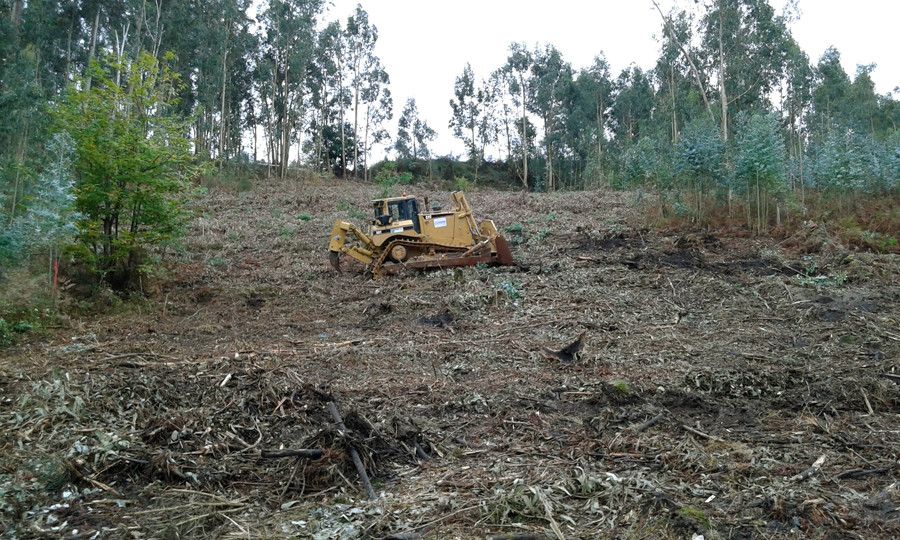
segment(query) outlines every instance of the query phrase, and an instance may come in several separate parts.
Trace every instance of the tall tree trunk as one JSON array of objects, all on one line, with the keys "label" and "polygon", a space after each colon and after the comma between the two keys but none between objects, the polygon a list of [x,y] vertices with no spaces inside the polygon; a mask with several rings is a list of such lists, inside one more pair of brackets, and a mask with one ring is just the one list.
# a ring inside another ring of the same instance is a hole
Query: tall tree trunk
[{"label": "tall tree trunk", "polygon": [[718,40],[719,48],[719,77],[720,97],[722,113],[721,124],[723,141],[728,142],[728,102],[726,90],[726,71],[723,40],[723,21],[722,12],[724,5],[720,2],[718,17],[719,16]]},{"label": "tall tree trunk", "polygon": [[472,159],[474,162],[474,183],[477,184],[478,180],[478,167],[479,167],[477,151],[477,147],[475,131],[475,125],[474,120],[470,126],[471,130],[471,138],[472,142],[471,146],[472,150]]},{"label": "tall tree trunk", "polygon": [[527,126],[527,115],[525,97],[526,94],[525,87],[524,77],[520,75],[521,100],[522,112],[522,141],[523,163],[523,174],[522,178],[523,186],[526,191],[528,190],[528,149]]},{"label": "tall tree trunk", "polygon": [[676,100],[674,80],[674,66],[670,64],[670,79],[669,83],[672,108],[672,141],[673,145],[677,143],[678,139],[678,128],[677,119]]},{"label": "tall tree trunk", "polygon": [[357,83],[354,90],[354,126],[353,130],[354,152],[354,178],[358,178],[359,153],[358,134],[358,119],[359,97],[359,84]]},{"label": "tall tree trunk", "polygon": [[98,5],[96,10],[91,33],[90,44],[88,58],[88,75],[86,83],[86,88],[89,92],[91,86],[90,65],[94,58],[96,52],[96,48],[100,13],[100,6]]},{"label": "tall tree trunk", "polygon": [[159,58],[159,51],[161,44],[163,29],[161,25],[162,0],[155,0],[156,7],[155,36],[152,54],[155,58]]},{"label": "tall tree trunk", "polygon": [[507,147],[507,161],[511,161],[512,156],[511,153],[511,137],[508,106],[505,102],[503,105],[504,117],[504,125],[506,137]]},{"label": "tall tree trunk", "polygon": [[226,97],[227,67],[227,59],[228,55],[227,40],[226,41],[226,47],[223,55],[222,66],[221,94],[220,105],[220,125],[219,148],[219,165],[220,173],[222,168],[225,157],[225,143],[226,117],[225,105]]},{"label": "tall tree trunk", "polygon": [[138,17],[136,28],[135,55],[141,53],[142,43],[142,38],[143,26],[146,15],[146,0],[143,0],[140,11]]},{"label": "tall tree trunk", "polygon": [[344,95],[343,79],[342,74],[342,69],[339,62],[337,63],[338,83],[338,102],[340,113],[339,117],[341,134],[341,178],[346,178],[346,173],[347,169],[346,164],[346,143],[343,99]]},{"label": "tall tree trunk", "polygon": [[14,31],[18,31],[18,29],[21,23],[21,17],[23,9],[24,0],[13,0],[10,15],[10,20]]},{"label": "tall tree trunk", "polygon": [[700,71],[697,67],[687,47],[678,40],[670,21],[663,13],[659,5],[655,0],[651,0],[664,22],[664,27],[670,38],[679,48],[685,57],[694,76],[699,89],[706,109],[709,115],[711,120],[715,120],[709,100],[707,89],[703,82]]},{"label": "tall tree trunk", "polygon": [[291,123],[291,107],[289,85],[289,64],[285,62],[284,78],[282,86],[283,88],[283,111],[281,139],[281,177],[283,180],[286,176],[289,163]]},{"label": "tall tree trunk", "polygon": [[369,151],[369,146],[368,142],[370,122],[370,104],[366,104],[366,111],[364,131],[365,131],[364,136],[363,153],[364,151],[363,160],[364,180],[369,181],[368,159]]},{"label": "tall tree trunk", "polygon": [[11,226],[15,218],[18,201],[18,196],[21,180],[21,170],[25,158],[26,144],[28,136],[28,125],[26,121],[26,124],[20,139],[16,157],[16,172],[14,182],[14,186],[9,215],[9,225]]}]

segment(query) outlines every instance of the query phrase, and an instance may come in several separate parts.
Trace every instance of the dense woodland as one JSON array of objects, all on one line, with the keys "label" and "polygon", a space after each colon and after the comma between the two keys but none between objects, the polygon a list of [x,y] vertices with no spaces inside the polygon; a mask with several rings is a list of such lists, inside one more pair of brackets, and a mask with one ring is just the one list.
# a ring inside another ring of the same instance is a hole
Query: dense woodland
[{"label": "dense woodland", "polygon": [[[0,258],[8,263],[36,250],[54,253],[73,236],[80,240],[82,257],[108,275],[138,266],[137,250],[147,244],[164,244],[178,234],[178,205],[192,179],[252,167],[282,178],[297,166],[343,177],[391,181],[442,178],[463,186],[481,183],[540,191],[606,187],[650,189],[666,201],[668,209],[702,223],[709,207],[725,207],[746,217],[747,227],[759,231],[804,204],[807,190],[828,194],[896,195],[900,173],[900,111],[893,96],[877,94],[872,79],[873,63],[846,74],[835,48],[811,60],[789,33],[793,12],[778,13],[764,0],[707,0],[682,11],[652,3],[659,15],[659,59],[649,71],[634,64],[615,74],[600,51],[590,67],[573,67],[553,45],[510,44],[508,60],[490,73],[475,73],[467,66],[448,90],[451,132],[466,146],[466,156],[436,156],[431,148],[437,124],[419,113],[415,100],[393,104],[388,69],[377,56],[378,29],[361,5],[348,19],[329,21],[324,0],[3,0],[0,4],[0,204],[4,229],[0,242]],[[370,156],[386,152],[393,161],[374,164]]]}]

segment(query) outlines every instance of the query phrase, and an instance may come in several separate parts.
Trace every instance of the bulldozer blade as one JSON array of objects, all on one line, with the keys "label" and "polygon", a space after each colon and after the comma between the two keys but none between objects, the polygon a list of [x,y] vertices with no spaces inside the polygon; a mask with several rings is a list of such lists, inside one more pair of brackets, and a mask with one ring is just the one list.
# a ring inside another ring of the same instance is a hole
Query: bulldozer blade
[{"label": "bulldozer blade", "polygon": [[333,251],[329,251],[329,261],[332,268],[338,273],[342,273],[340,265],[340,253]]},{"label": "bulldozer blade", "polygon": [[502,235],[497,235],[494,240],[494,244],[496,251],[496,256],[495,260],[497,264],[504,266],[514,266],[515,263],[508,243]]}]

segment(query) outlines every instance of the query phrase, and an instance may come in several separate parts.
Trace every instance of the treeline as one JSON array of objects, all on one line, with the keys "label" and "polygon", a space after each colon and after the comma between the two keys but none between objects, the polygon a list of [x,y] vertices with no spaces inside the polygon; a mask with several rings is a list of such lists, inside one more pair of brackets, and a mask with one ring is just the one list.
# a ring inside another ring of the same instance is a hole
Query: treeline
[{"label": "treeline", "polygon": [[325,0],[0,0],[0,272],[37,254],[48,254],[53,276],[63,250],[68,272],[88,276],[88,280],[128,288],[153,265],[148,257],[170,245],[182,232],[191,182],[201,173],[221,174],[251,163],[264,162],[269,175],[285,176],[289,165],[302,164],[343,177],[363,176],[372,148],[387,141],[386,122],[393,116],[388,74],[374,51],[379,32],[359,5],[346,20],[327,21]]},{"label": "treeline", "polygon": [[615,76],[601,53],[588,68],[576,70],[553,45],[531,48],[514,42],[505,63],[479,80],[468,65],[457,78],[451,103],[453,133],[465,144],[475,177],[487,154],[499,156],[523,188],[539,190],[580,189],[599,185],[622,186],[648,185],[664,191],[692,195],[686,203],[702,218],[704,201],[714,197],[720,201],[747,200],[759,221],[767,205],[810,187],[828,191],[860,191],[873,194],[897,190],[900,177],[900,109],[892,95],[877,95],[871,75],[875,65],[861,65],[851,79],[842,68],[838,50],[831,48],[813,65],[789,32],[790,15],[776,13],[766,0],[712,0],[700,3],[696,14],[683,11],[664,12],[654,1],[661,23],[659,59],[650,71],[631,65]]},{"label": "treeline", "polygon": [[168,55],[171,68],[179,77],[177,112],[192,119],[189,135],[196,155],[216,161],[265,161],[281,174],[298,157],[343,176],[362,169],[373,146],[386,139],[385,123],[393,116],[388,74],[373,50],[379,34],[361,6],[345,21],[325,22],[325,0],[177,0],[1,0],[0,5],[0,114],[0,156],[3,178],[19,177],[18,187],[6,189],[8,196],[29,191],[29,178],[22,166],[41,160],[50,127],[48,109],[77,78],[86,74],[91,61],[137,59],[143,52],[161,60]]},{"label": "treeline", "polygon": [[59,170],[68,146],[53,115],[70,87],[85,92],[92,88],[91,64],[101,66],[116,85],[128,85],[122,76],[130,64],[152,57],[172,78],[172,94],[147,114],[167,114],[188,122],[184,134],[194,159],[225,167],[262,161],[270,174],[284,176],[290,164],[302,164],[343,177],[371,178],[373,147],[389,148],[397,170],[408,168],[415,174],[515,185],[536,191],[646,185],[677,198],[673,203],[702,218],[706,204],[746,202],[760,220],[767,207],[787,204],[788,195],[809,189],[877,193],[897,190],[900,165],[897,103],[893,96],[876,94],[871,76],[874,65],[860,66],[852,77],[843,70],[838,51],[830,49],[813,64],[788,31],[792,15],[776,13],[766,0],[706,0],[685,11],[660,9],[660,56],[651,70],[632,65],[615,75],[601,53],[588,68],[575,69],[554,46],[511,45],[506,62],[480,77],[467,65],[450,90],[451,131],[466,145],[466,160],[436,159],[429,147],[437,133],[411,98],[403,105],[395,134],[387,131],[394,110],[387,70],[374,51],[379,32],[360,5],[348,19],[328,22],[325,0],[0,0],[0,220],[10,225],[30,214],[56,189],[65,200],[68,186],[80,182],[81,172]]}]

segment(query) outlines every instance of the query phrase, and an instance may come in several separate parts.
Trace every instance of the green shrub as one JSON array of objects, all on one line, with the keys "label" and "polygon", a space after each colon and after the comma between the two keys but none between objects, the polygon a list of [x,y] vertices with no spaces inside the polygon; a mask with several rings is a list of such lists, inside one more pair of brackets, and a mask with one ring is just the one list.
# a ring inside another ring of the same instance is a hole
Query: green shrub
[{"label": "green shrub", "polygon": [[502,229],[507,233],[517,235],[523,234],[524,228],[522,224],[518,223],[514,223]]},{"label": "green shrub", "polygon": [[0,317],[0,347],[6,347],[11,345],[15,342],[14,336],[14,332],[12,326],[4,319]]},{"label": "green shrub", "polygon": [[473,188],[471,183],[468,179],[461,177],[456,177],[454,180],[454,189],[457,191],[462,191],[464,192],[469,191]]},{"label": "green shrub", "polygon": [[518,284],[509,281],[505,281],[500,284],[499,289],[506,295],[509,300],[514,301],[519,299],[522,297],[521,288]]},{"label": "green shrub", "polygon": [[91,84],[71,88],[55,113],[57,125],[73,139],[75,148],[76,208],[79,213],[77,240],[86,248],[87,257],[82,262],[94,270],[99,278],[116,288],[128,288],[134,285],[151,248],[170,245],[182,235],[187,218],[184,202],[189,190],[188,181],[201,173],[203,168],[194,165],[189,139],[189,119],[173,115],[175,98],[181,85],[176,74],[167,66],[174,58],[168,55],[162,62],[147,53],[136,58],[90,65]]}]

